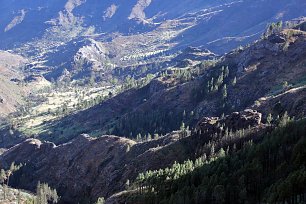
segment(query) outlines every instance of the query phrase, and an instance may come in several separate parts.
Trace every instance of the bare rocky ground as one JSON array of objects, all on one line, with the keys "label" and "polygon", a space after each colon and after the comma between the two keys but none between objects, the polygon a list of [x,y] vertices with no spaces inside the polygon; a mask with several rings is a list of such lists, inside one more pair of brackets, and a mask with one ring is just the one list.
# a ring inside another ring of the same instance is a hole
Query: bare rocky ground
[{"label": "bare rocky ground", "polygon": [[35,198],[33,194],[26,192],[23,190],[19,190],[11,188],[8,188],[4,191],[6,191],[6,199],[4,199],[4,196],[3,187],[4,186],[0,185],[0,203],[3,204],[29,204],[33,202],[32,200]]}]

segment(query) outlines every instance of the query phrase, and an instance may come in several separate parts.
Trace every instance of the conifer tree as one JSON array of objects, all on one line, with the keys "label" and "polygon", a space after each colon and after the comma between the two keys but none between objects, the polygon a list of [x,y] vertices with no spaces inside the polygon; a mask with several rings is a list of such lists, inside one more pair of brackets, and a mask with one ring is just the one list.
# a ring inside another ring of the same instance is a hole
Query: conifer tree
[{"label": "conifer tree", "polygon": [[223,99],[226,99],[227,97],[227,87],[225,83],[222,89],[222,95]]},{"label": "conifer tree", "polygon": [[270,125],[271,125],[271,123],[273,119],[272,115],[270,114],[272,113],[269,113],[267,119],[267,124]]},{"label": "conifer tree", "polygon": [[58,194],[57,196],[57,192],[54,188],[54,190],[49,187],[48,184],[43,183],[42,185],[40,182],[38,182],[36,190],[36,200],[35,204],[42,204],[57,203],[59,199]]},{"label": "conifer tree", "polygon": [[235,76],[232,82],[232,85],[235,86],[237,82],[237,80],[236,76]]},{"label": "conifer tree", "polygon": [[104,197],[100,197],[100,199],[99,197],[96,203],[97,204],[105,204],[105,200]]}]

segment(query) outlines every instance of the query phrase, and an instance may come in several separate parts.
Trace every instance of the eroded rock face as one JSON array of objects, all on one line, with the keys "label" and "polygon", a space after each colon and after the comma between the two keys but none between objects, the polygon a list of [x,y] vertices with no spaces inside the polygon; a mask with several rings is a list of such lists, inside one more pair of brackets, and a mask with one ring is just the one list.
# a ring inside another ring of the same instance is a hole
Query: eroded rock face
[{"label": "eroded rock face", "polygon": [[[117,192],[124,190],[126,181],[129,179],[133,180],[140,172],[156,168],[163,168],[170,165],[172,161],[177,160],[180,156],[177,152],[169,153],[167,149],[161,150],[160,146],[164,147],[176,141],[178,137],[177,132],[156,140],[137,144],[131,140],[114,136],[103,136],[96,139],[84,134],[79,136],[70,142],[58,146],[49,142],[42,142],[36,139],[28,139],[4,152],[0,157],[2,167],[7,167],[14,161],[25,165],[11,180],[11,184],[20,188],[35,191],[36,186],[38,181],[47,182],[52,188],[56,188],[61,198],[61,203],[93,203],[99,197],[108,197]],[[161,161],[167,153],[170,159]]]},{"label": "eroded rock face", "polygon": [[235,112],[230,115],[223,120],[220,122],[226,124],[224,125],[232,129],[236,129],[247,128],[250,126],[253,127],[259,125],[260,125],[261,121],[262,114],[256,111],[256,110],[247,109],[241,112]]},{"label": "eroded rock face", "polygon": [[261,124],[262,114],[258,112],[255,110],[250,109],[246,109],[246,110],[239,112],[234,112],[231,114],[223,118],[215,117],[204,117],[197,125],[196,130],[201,132],[202,133],[219,133],[225,129],[228,128],[228,130],[230,130],[234,131],[242,129],[246,129],[250,127],[255,127]]},{"label": "eroded rock face", "polygon": [[75,201],[81,201],[86,198],[98,196],[97,194],[107,196],[110,192],[118,190],[126,178],[122,177],[121,171],[124,166],[120,166],[121,162],[125,157],[128,146],[132,146],[136,143],[130,140],[112,136],[105,136],[95,140],[87,135],[81,135],[70,142],[56,147],[53,143],[44,142],[34,139],[29,139],[20,144],[13,147],[4,153],[1,157],[2,164],[5,166],[9,165],[12,161],[25,164],[20,174],[23,181],[12,181],[19,186],[34,191],[37,181],[48,182],[52,187],[57,189],[62,197],[62,202],[72,203]]}]

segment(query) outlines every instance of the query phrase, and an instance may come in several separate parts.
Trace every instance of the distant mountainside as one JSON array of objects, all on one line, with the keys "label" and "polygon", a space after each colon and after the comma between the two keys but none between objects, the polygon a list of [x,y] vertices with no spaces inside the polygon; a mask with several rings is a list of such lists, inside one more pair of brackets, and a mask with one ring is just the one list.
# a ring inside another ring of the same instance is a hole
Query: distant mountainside
[{"label": "distant mountainside", "polygon": [[[34,72],[43,73],[48,79],[57,78],[62,75],[66,67],[74,79],[85,76],[89,76],[91,72],[103,73],[106,80],[108,75],[113,75],[113,67],[138,67],[147,64],[159,67],[164,67],[163,63],[172,59],[176,55],[176,51],[184,49],[188,46],[202,46],[220,54],[227,52],[241,44],[246,44],[258,38],[270,22],[283,21],[305,15],[306,2],[302,0],[281,1],[271,0],[230,0],[184,1],[140,0],[126,1],[120,0],[116,1],[112,0],[103,1],[93,0],[76,0],[28,1],[22,0],[17,3],[13,0],[1,2],[0,15],[0,38],[1,42],[0,49],[12,49],[16,52],[31,59],[27,67]],[[157,62],[162,65],[152,64]]]},{"label": "distant mountainside", "polygon": [[[266,0],[255,0],[180,1],[162,1],[158,0],[120,1],[75,0],[59,1],[15,1],[3,1],[0,8],[0,49],[9,50],[10,55],[2,55],[4,61],[10,61],[13,55],[25,59],[16,69],[23,77],[32,76],[45,83],[61,81],[68,83],[72,86],[90,84],[90,80],[94,82],[102,82],[99,86],[112,87],[107,90],[113,93],[115,87],[119,87],[129,79],[137,80],[170,68],[182,68],[200,63],[203,60],[209,60],[216,59],[223,54],[240,45],[245,45],[259,38],[270,23],[283,21],[283,27],[287,27],[285,20],[305,15],[305,1],[301,0],[284,1]],[[30,92],[16,96],[16,102],[10,99],[5,99],[5,104],[0,107],[0,112],[6,114],[16,110],[16,105],[20,104],[20,95],[27,97]],[[9,77],[0,89],[0,93],[6,98],[8,86],[17,91],[20,87],[16,87],[15,77]],[[152,84],[158,86],[159,82],[155,80]],[[103,127],[98,129],[108,129]]]},{"label": "distant mountainside", "polygon": [[[15,112],[19,107],[25,103],[27,96],[32,93],[39,89],[50,85],[50,82],[45,79],[39,75],[35,75],[25,72],[26,65],[29,61],[25,58],[19,55],[4,51],[0,51],[0,113],[0,118],[5,116],[6,117],[11,113]],[[0,124],[3,122],[1,120]]]},{"label": "distant mountainside", "polygon": [[27,95],[26,87],[20,83],[25,75],[22,72],[19,68],[26,63],[26,59],[20,56],[16,55],[6,52],[0,52],[0,109],[0,117],[16,110],[17,106],[23,101],[22,96]]}]

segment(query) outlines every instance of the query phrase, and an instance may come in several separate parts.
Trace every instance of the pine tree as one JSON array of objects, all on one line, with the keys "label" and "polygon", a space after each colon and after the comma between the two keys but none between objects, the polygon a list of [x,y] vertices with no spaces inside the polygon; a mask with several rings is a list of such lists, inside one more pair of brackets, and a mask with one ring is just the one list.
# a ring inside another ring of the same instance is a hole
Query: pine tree
[{"label": "pine tree", "polygon": [[151,141],[152,139],[152,137],[150,133],[148,133],[147,140],[147,141]]},{"label": "pine tree", "polygon": [[288,82],[286,81],[285,80],[282,84],[283,90],[286,90],[288,87]]},{"label": "pine tree", "polygon": [[223,99],[226,99],[227,97],[227,87],[225,83],[222,89],[222,95]]},{"label": "pine tree", "polygon": [[227,66],[224,71],[224,74],[225,78],[229,76],[229,67]]},{"label": "pine tree", "polygon": [[141,142],[142,141],[142,137],[140,133],[138,135],[137,133],[136,140],[137,142]]},{"label": "pine tree", "polygon": [[0,177],[0,181],[3,185],[4,200],[5,198],[6,200],[6,194],[7,186],[9,186],[9,180],[12,175],[22,167],[22,164],[18,165],[15,165],[15,162],[12,162],[9,169],[6,171],[2,169],[1,168]]},{"label": "pine tree", "polygon": [[180,133],[181,138],[183,138],[187,136],[187,130],[184,122],[182,122],[180,127],[181,135]]},{"label": "pine tree", "polygon": [[237,78],[235,76],[232,82],[232,85],[235,86],[237,82]]},{"label": "pine tree", "polygon": [[218,157],[224,157],[226,154],[224,149],[222,148],[219,150]]},{"label": "pine tree", "polygon": [[100,199],[99,197],[96,203],[97,204],[105,204],[105,200],[104,197],[100,197]]},{"label": "pine tree", "polygon": [[214,190],[213,195],[216,201],[216,203],[221,204],[225,202],[225,190],[223,185],[219,185],[215,186]]},{"label": "pine tree", "polygon": [[279,122],[279,126],[282,127],[286,126],[289,121],[290,121],[290,117],[288,115],[287,110],[282,117],[281,117]]},{"label": "pine tree", "polygon": [[131,148],[129,144],[127,146],[126,153],[130,151],[130,147]]},{"label": "pine tree", "polygon": [[272,115],[271,114],[270,112],[267,118],[267,124],[270,125],[271,125],[271,123],[273,119]]},{"label": "pine tree", "polygon": [[6,182],[7,177],[4,169],[1,169],[0,176],[0,183],[3,184],[4,184],[5,180]]},{"label": "pine tree", "polygon": [[182,122],[180,128],[181,131],[184,131],[185,129],[185,124],[186,123]]},{"label": "pine tree", "polygon": [[127,191],[130,186],[130,180],[128,179],[125,184],[125,189],[126,187]]},{"label": "pine tree", "polygon": [[4,200],[6,200],[6,187],[5,182],[7,178],[7,177],[6,173],[4,169],[1,169],[0,176],[0,181],[3,186],[3,192]]},{"label": "pine tree", "polygon": [[34,204],[40,204],[57,203],[59,199],[59,198],[55,189],[54,190],[49,187],[48,184],[42,184],[39,182],[38,182],[36,190],[36,203]]}]

